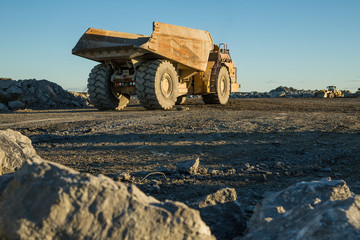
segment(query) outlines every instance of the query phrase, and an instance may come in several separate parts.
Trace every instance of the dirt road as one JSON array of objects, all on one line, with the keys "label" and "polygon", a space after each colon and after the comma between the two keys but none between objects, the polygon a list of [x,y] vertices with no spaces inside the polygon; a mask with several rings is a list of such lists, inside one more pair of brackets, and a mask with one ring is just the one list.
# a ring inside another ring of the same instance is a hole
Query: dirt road
[{"label": "dirt road", "polygon": [[[237,190],[238,198],[244,208],[251,209],[261,197],[268,192],[280,190],[299,181],[315,180],[326,177],[345,180],[353,192],[360,194],[360,98],[336,99],[297,99],[232,99],[227,106],[211,105],[204,105],[200,99],[189,99],[188,104],[170,111],[147,111],[135,104],[120,112],[102,112],[92,109],[40,111],[24,110],[9,114],[0,114],[0,129],[12,128],[31,138],[38,154],[45,159],[60,163],[80,171],[95,174],[104,174],[114,178],[120,178],[119,173],[123,172],[132,173],[129,181],[135,183],[145,192],[161,200],[172,199],[190,203],[196,199],[226,186],[233,187]],[[196,175],[185,175],[177,173],[175,169],[176,163],[185,159],[194,159],[200,157],[200,173]],[[165,175],[155,172],[165,172]]]}]

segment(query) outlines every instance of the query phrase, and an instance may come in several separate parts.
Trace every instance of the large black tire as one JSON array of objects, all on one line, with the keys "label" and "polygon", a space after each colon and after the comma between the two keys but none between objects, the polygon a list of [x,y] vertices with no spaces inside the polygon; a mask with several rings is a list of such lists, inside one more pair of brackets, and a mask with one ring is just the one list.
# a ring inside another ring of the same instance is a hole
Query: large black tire
[{"label": "large black tire", "polygon": [[231,86],[229,74],[227,68],[223,66],[220,70],[216,82],[216,93],[206,94],[207,95],[202,95],[202,98],[205,104],[225,104],[228,102],[230,94],[231,88]]},{"label": "large black tire", "polygon": [[156,109],[170,109],[174,106],[177,99],[178,93],[178,88],[179,82],[177,73],[173,65],[168,61],[154,60],[150,60],[152,61],[144,62],[136,71],[136,92],[140,101],[141,105],[147,109],[151,110]]},{"label": "large black tire", "polygon": [[108,69],[106,65],[100,64],[94,67],[89,75],[88,82],[88,90],[90,101],[97,109],[102,110],[120,110],[126,107],[130,100],[130,96],[126,94],[118,94],[114,92],[110,78],[113,72],[112,70]]}]

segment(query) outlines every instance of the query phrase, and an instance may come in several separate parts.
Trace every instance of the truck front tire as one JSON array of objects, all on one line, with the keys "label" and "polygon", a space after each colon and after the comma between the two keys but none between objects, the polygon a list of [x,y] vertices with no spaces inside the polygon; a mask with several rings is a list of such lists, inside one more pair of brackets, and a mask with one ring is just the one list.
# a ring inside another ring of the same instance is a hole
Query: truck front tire
[{"label": "truck front tire", "polygon": [[107,68],[106,64],[99,64],[94,67],[89,75],[88,82],[88,90],[90,101],[97,109],[102,110],[120,110],[126,107],[130,100],[130,96],[126,94],[121,94],[114,92],[113,86],[110,80],[112,74],[112,70]]},{"label": "truck front tire", "polygon": [[149,110],[158,109],[171,109],[175,104],[177,100],[178,94],[179,82],[177,73],[173,65],[169,61],[154,60],[143,63],[136,71],[136,92],[142,106]]},{"label": "truck front tire", "polygon": [[227,68],[223,66],[220,70],[216,81],[216,93],[206,94],[207,95],[202,95],[202,98],[205,104],[226,104],[228,101],[230,96],[231,84],[229,74]]}]

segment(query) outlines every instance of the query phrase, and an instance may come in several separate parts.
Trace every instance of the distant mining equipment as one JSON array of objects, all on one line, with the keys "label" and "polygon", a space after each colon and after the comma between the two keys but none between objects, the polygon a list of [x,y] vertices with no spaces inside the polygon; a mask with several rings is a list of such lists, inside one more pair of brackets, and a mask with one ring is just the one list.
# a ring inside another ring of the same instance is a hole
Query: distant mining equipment
[{"label": "distant mining equipment", "polygon": [[337,90],[336,87],[337,86],[328,86],[327,89],[318,91],[315,93],[315,97],[322,98],[333,98],[344,97],[344,95],[341,90]]}]

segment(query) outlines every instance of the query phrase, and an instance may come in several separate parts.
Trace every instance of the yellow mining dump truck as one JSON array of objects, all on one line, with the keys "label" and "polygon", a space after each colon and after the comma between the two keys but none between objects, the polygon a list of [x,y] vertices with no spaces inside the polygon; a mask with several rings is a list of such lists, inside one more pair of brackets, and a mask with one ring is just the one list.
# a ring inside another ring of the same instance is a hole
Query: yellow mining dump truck
[{"label": "yellow mining dump truck", "polygon": [[315,97],[324,98],[329,98],[340,97],[344,97],[344,95],[341,91],[336,89],[336,86],[327,86],[327,88],[326,90],[322,90],[318,91],[315,93]]},{"label": "yellow mining dump truck", "polygon": [[120,110],[127,106],[131,95],[137,95],[140,102],[146,109],[170,109],[176,104],[182,104],[188,95],[202,95],[203,101],[208,104],[227,104],[231,92],[237,92],[240,86],[236,81],[236,69],[226,44],[215,45],[209,32],[205,31],[157,22],[153,22],[153,31],[151,36],[89,28],[74,47],[71,53],[101,63],[92,69],[88,79],[88,90],[91,102],[100,110]]}]

